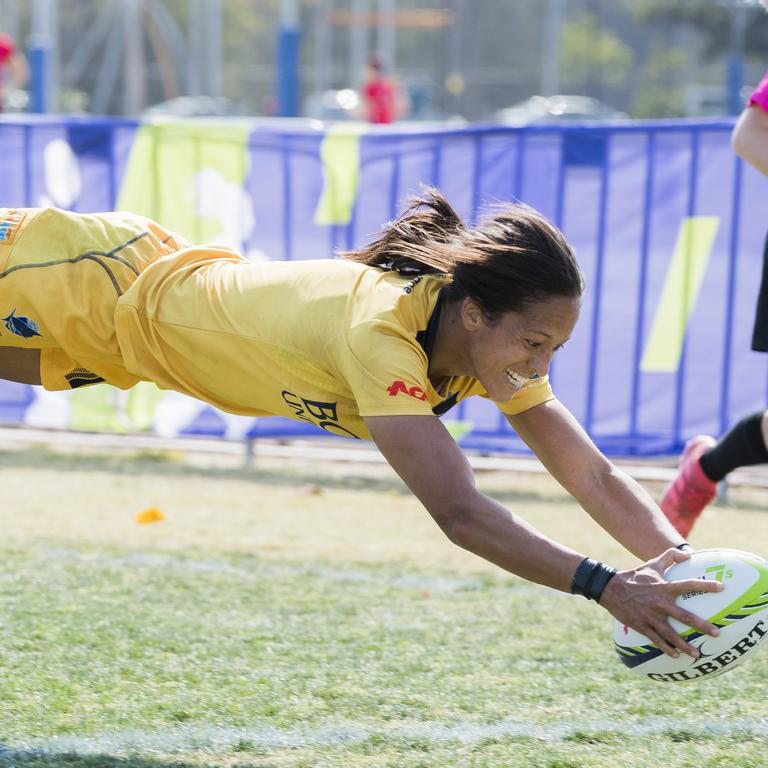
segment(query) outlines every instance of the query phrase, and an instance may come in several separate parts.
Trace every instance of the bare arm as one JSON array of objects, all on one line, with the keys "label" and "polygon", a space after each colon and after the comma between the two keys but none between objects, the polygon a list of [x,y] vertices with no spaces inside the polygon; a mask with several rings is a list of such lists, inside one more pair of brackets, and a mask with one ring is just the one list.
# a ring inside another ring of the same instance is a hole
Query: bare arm
[{"label": "bare arm", "polygon": [[501,505],[477,490],[469,462],[437,418],[429,416],[369,417],[366,424],[383,455],[428,511],[451,541],[508,571],[527,579],[563,591],[569,591],[572,577],[583,556],[550,540]]},{"label": "bare arm", "polygon": [[758,105],[753,105],[748,107],[742,112],[732,133],[731,141],[733,150],[745,161],[764,174],[768,176],[768,113]]},{"label": "bare arm", "polygon": [[609,461],[598,449],[570,412],[558,400],[552,400],[515,416],[508,417],[509,423],[532,450],[552,475],[609,534],[643,561],[655,557],[665,550],[683,543],[684,539],[675,530],[646,491],[635,481]]},{"label": "bare arm", "polygon": [[[472,470],[463,454],[437,418],[428,416],[367,417],[366,425],[385,458],[419,499],[451,541],[508,571],[524,578],[569,593],[574,573],[585,556],[548,538],[505,508],[476,489]],[[657,561],[616,575],[609,583],[600,602],[617,618],[646,635],[666,652],[673,653],[675,647],[684,652],[697,653],[673,631],[667,620],[670,615],[709,634],[713,627],[679,608],[673,602],[675,596],[696,587],[712,591],[721,589],[716,581],[677,582],[668,585],[659,574],[675,560],[687,559],[688,554],[670,550]],[[665,545],[677,543],[658,535],[661,547],[654,552],[657,556]]]}]

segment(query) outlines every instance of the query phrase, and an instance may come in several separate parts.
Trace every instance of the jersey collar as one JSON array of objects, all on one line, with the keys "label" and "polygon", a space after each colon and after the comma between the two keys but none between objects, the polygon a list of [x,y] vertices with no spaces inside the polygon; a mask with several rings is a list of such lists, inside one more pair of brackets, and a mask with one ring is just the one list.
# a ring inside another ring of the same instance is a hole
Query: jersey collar
[{"label": "jersey collar", "polygon": [[427,323],[426,329],[418,331],[416,335],[416,340],[420,345],[430,361],[436,339],[440,319],[445,303],[445,286],[438,291],[437,299],[431,315]]},{"label": "jersey collar", "polygon": [[[440,319],[445,303],[445,286],[439,290],[434,308],[428,321],[426,329],[419,331],[416,335],[416,339],[426,354],[428,361],[430,360],[437,334]],[[458,401],[458,392],[448,393],[448,397],[432,408],[434,414],[439,416],[451,409]]]}]

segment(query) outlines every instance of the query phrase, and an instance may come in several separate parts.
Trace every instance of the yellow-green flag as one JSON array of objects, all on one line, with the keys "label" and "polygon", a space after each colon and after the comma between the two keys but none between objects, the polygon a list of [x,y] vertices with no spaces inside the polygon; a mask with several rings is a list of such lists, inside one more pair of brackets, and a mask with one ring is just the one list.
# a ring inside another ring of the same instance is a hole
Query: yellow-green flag
[{"label": "yellow-green flag", "polygon": [[360,137],[368,129],[365,123],[349,123],[331,127],[322,142],[320,150],[323,172],[323,189],[315,211],[314,222],[319,225],[342,225],[350,222],[359,187],[360,167]]},{"label": "yellow-green flag", "polygon": [[697,300],[719,225],[719,217],[697,216],[684,219],[680,229],[672,259],[669,266],[661,296],[641,362],[641,370],[647,372],[675,372],[678,367],[689,320]]}]

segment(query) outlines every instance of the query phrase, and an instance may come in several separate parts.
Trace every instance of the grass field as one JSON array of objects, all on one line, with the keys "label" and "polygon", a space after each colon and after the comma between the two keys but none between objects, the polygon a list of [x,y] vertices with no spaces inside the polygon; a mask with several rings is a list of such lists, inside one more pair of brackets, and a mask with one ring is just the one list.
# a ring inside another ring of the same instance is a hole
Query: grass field
[{"label": "grass field", "polygon": [[[262,462],[258,471],[193,466],[172,455],[66,456],[39,449],[0,454],[2,544],[0,563],[0,766],[100,768],[199,768],[203,766],[395,768],[540,766],[544,768],[768,766],[768,651],[728,675],[699,684],[668,686],[637,680],[620,665],[611,649],[609,616],[596,605],[522,582],[451,546],[388,470]],[[539,527],[583,551],[619,565],[634,562],[546,478],[495,474],[481,476],[481,485]],[[707,514],[692,542],[698,546],[723,545],[768,554],[768,521],[759,495],[737,508],[719,507]],[[151,505],[162,509],[166,522],[138,526],[134,514]]]}]

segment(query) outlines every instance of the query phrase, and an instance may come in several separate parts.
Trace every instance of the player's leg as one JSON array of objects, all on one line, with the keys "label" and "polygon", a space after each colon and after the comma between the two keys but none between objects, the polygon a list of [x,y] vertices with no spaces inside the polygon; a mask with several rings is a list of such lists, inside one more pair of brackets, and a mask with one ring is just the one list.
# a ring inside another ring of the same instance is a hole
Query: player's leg
[{"label": "player's leg", "polygon": [[768,450],[766,446],[766,431],[768,423],[768,416],[765,411],[759,411],[742,419],[709,451],[701,455],[700,464],[706,476],[715,482],[719,482],[735,469],[739,467],[768,463]]},{"label": "player's leg", "polygon": [[687,536],[703,510],[715,497],[718,484],[705,474],[700,463],[701,457],[716,446],[715,438],[701,434],[689,440],[686,444],[678,465],[678,474],[666,488],[660,501],[660,507],[673,525],[682,536]]},{"label": "player's leg", "polygon": [[[703,510],[716,494],[716,485],[737,467],[768,463],[768,412],[760,411],[743,419],[736,425],[718,442],[707,436],[698,436],[688,442],[679,464],[678,475],[664,491],[660,505],[668,518],[681,534],[687,535]],[[768,236],[764,242],[762,274],[756,309],[751,349],[768,353]]]},{"label": "player's leg", "polygon": [[700,436],[689,441],[681,459],[677,476],[664,492],[660,505],[669,519],[681,534],[687,535],[703,510],[715,497],[717,484],[731,472],[739,467],[768,463],[768,412],[759,411],[742,419],[716,443],[712,437]]},{"label": "player's leg", "polygon": [[768,236],[764,244],[762,272],[760,286],[757,299],[751,348],[755,351],[768,352]]},{"label": "player's leg", "polygon": [[183,240],[150,220],[124,212],[97,214],[78,214],[55,209],[13,210],[0,210],[0,347],[11,349],[0,357],[0,377],[28,383],[41,383],[47,390],[66,390],[106,381],[126,389],[140,380],[126,370],[116,336],[114,314],[119,298],[148,266],[184,246]]},{"label": "player's leg", "polygon": [[41,385],[40,364],[41,351],[37,349],[24,349],[0,346],[0,379],[26,384]]}]

